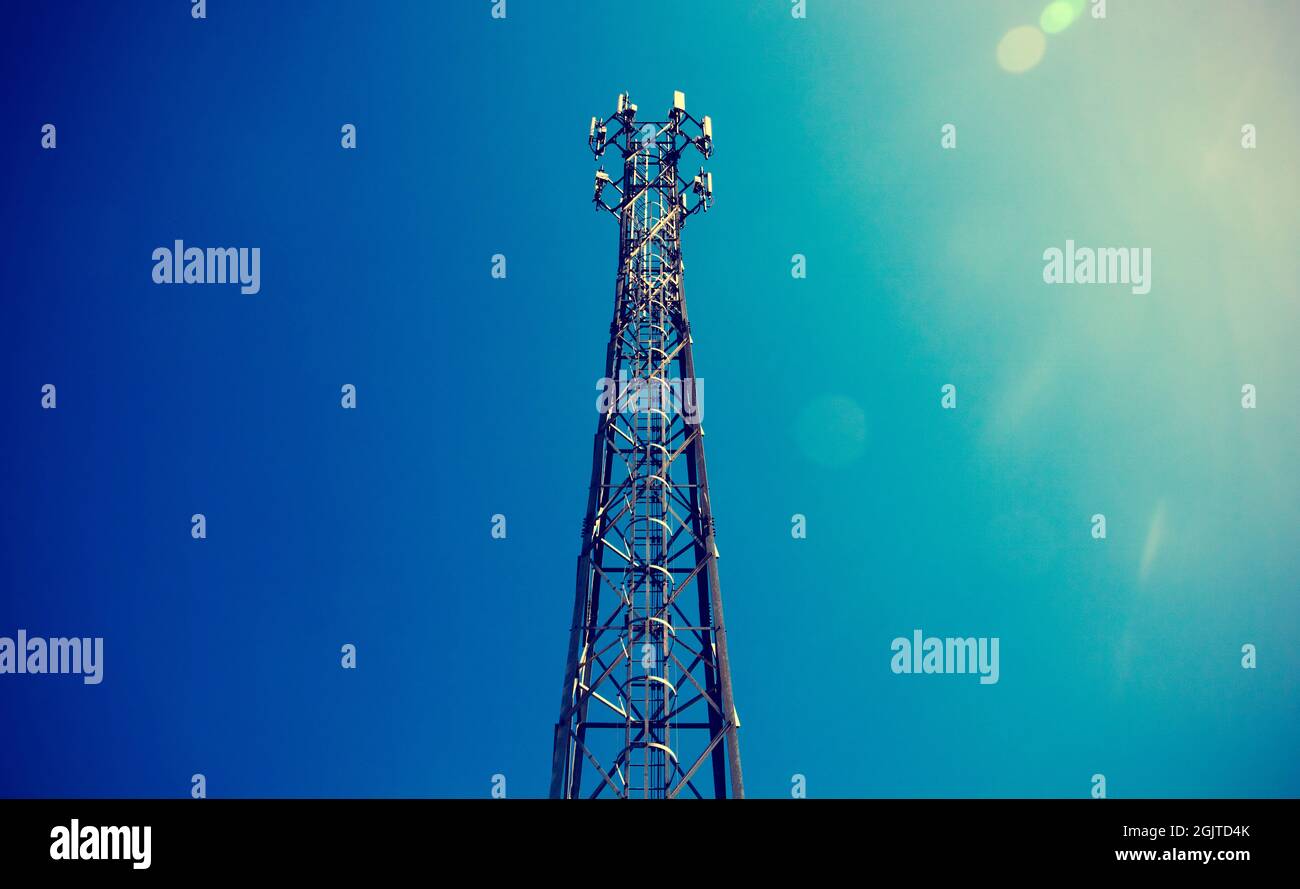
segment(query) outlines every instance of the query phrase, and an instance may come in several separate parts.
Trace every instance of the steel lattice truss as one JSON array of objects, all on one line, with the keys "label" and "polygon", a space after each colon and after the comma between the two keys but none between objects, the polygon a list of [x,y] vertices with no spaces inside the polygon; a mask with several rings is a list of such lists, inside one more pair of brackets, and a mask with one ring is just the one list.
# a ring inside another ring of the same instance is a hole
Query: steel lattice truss
[{"label": "steel lattice truss", "polygon": [[[595,436],[590,494],[577,569],[576,599],[554,752],[551,797],[743,797],[737,730],[739,722],[733,702],[701,426],[703,384],[696,380],[683,286],[680,232],[686,219],[712,203],[711,174],[702,172],[689,182],[677,172],[683,153],[692,148],[707,159],[712,149],[711,119],[698,121],[686,113],[683,94],[677,93],[668,121],[640,121],[626,94],[619,96],[618,111],[603,121],[593,118],[589,142],[597,158],[610,146],[622,152],[622,180],[597,172],[594,202],[619,220],[620,234],[615,304],[606,364],[606,391]],[[616,203],[606,200],[607,189],[617,193]]]}]

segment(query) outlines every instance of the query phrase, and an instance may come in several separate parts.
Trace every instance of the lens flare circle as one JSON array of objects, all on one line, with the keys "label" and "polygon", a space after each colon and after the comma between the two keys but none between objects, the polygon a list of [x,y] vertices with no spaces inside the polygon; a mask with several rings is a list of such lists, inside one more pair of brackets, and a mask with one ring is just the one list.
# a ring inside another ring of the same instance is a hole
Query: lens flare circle
[{"label": "lens flare circle", "polygon": [[998,64],[1005,70],[1011,73],[1022,73],[1033,68],[1041,61],[1045,51],[1046,44],[1045,35],[1041,29],[1033,25],[1023,25],[1014,28],[1007,32],[998,44],[997,51]]},{"label": "lens flare circle", "polygon": [[1084,5],[1084,0],[1053,0],[1044,10],[1040,18],[1040,28],[1047,34],[1054,34],[1059,33],[1071,25],[1083,11]]}]

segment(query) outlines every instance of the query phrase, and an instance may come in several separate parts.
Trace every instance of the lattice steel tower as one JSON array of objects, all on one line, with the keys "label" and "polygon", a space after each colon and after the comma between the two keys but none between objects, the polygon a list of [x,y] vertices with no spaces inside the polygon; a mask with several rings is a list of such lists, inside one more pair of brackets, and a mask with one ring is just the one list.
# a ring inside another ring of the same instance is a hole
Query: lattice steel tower
[{"label": "lattice steel tower", "polygon": [[[711,118],[697,120],[686,112],[684,94],[677,92],[666,121],[639,121],[627,93],[619,96],[615,114],[591,121],[589,145],[598,159],[612,146],[622,154],[622,177],[617,183],[601,169],[596,174],[594,204],[619,220],[619,251],[614,310],[594,446],[590,491],[577,568],[576,596],[553,759],[551,797],[674,798],[680,796],[744,796],[737,733],[739,722],[733,698],[702,432],[703,385],[695,376],[683,283],[681,231],[686,219],[712,204],[712,175],[702,171],[689,182],[677,172],[684,153],[691,148],[707,159],[712,153]],[[607,188],[617,193],[616,203],[606,201]]]}]

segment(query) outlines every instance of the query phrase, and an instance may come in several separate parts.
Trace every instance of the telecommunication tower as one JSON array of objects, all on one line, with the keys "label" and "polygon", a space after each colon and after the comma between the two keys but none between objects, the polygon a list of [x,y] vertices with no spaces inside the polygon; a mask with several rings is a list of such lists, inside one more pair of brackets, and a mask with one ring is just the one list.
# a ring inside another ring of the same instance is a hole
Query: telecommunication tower
[{"label": "telecommunication tower", "polygon": [[684,94],[677,92],[666,120],[641,121],[627,93],[618,96],[616,112],[603,120],[592,117],[588,143],[597,159],[613,148],[623,163],[617,181],[601,168],[595,175],[594,205],[619,221],[619,248],[614,307],[593,454],[590,490],[577,566],[576,595],[554,746],[551,798],[608,797],[627,798],[744,797],[737,731],[740,724],[733,697],[702,429],[703,385],[696,377],[683,284],[681,233],[685,220],[712,205],[712,174],[702,170],[689,181],[678,173],[684,153],[692,149],[707,160],[713,148],[711,117],[697,120],[686,111]]}]

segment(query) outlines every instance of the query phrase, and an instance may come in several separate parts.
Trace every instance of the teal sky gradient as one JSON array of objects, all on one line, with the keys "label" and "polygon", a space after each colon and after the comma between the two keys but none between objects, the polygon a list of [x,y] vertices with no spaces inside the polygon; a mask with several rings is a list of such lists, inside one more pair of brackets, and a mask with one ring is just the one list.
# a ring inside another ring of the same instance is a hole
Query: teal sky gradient
[{"label": "teal sky gradient", "polygon": [[[806,21],[793,20],[780,4],[666,6],[681,31],[663,41],[612,42],[620,17],[521,10],[477,95],[506,93],[505,109],[540,108],[537,165],[512,170],[507,146],[487,155],[502,195],[536,195],[517,208],[538,241],[522,245],[527,264],[496,307],[535,303],[502,352],[523,348],[555,370],[559,392],[583,389],[599,359],[613,241],[605,220],[546,226],[553,211],[581,193],[586,171],[577,142],[583,114],[607,111],[623,87],[646,108],[684,88],[692,111],[714,115],[716,210],[687,227],[687,292],[707,394],[705,416],[748,785],[755,794],[786,795],[792,773],[807,774],[812,795],[1087,795],[1093,773],[1107,774],[1110,795],[1295,795],[1297,636],[1297,424],[1291,392],[1296,376],[1296,64],[1284,37],[1297,15],[1283,4],[1115,4],[1103,22],[1085,16],[1049,39],[1042,63],[1022,75],[999,69],[994,47],[1008,29],[1038,20],[1039,3],[812,3]],[[889,640],[919,627],[932,634],[1000,636],[1003,679],[987,688],[966,677],[899,677],[888,672]],[[1141,297],[1120,286],[1046,287],[1042,250],[1070,239],[1091,246],[1151,246],[1154,288]],[[534,457],[582,490],[585,458],[579,437],[539,442]],[[558,315],[581,347],[545,358],[526,331]],[[866,431],[859,446],[856,420],[819,408],[827,398],[860,406]],[[1254,413],[1240,408],[1241,384],[1266,392]],[[939,410],[941,384],[958,386],[959,410]],[[572,157],[560,150],[559,118],[572,117]],[[1261,669],[1242,670],[1240,646],[1259,646]],[[809,539],[790,539],[791,514],[808,515]],[[1089,516],[1107,514],[1108,540],[1091,539]],[[1260,148],[1239,147],[1242,123],[1258,127]],[[940,149],[942,124],[957,124],[958,149]],[[808,279],[790,278],[791,254],[808,256]],[[575,170],[561,188],[542,169]],[[535,304],[539,284],[558,297]]]}]

